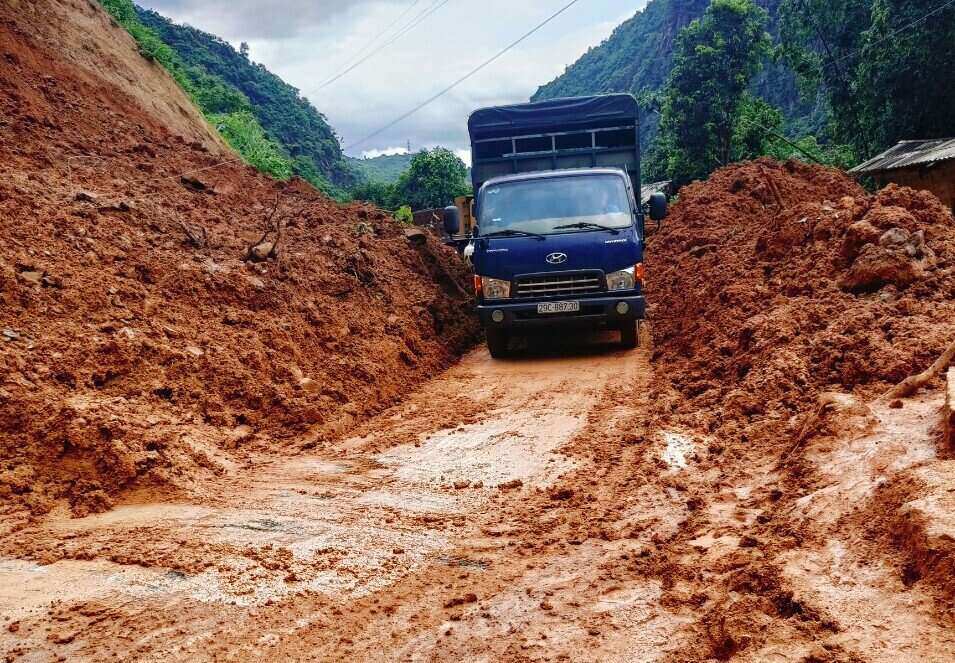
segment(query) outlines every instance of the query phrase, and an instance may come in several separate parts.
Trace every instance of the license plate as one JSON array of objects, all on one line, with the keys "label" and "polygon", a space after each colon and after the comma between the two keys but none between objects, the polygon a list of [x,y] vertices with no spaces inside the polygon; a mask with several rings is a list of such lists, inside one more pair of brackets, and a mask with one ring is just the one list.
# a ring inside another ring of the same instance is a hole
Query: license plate
[{"label": "license plate", "polygon": [[537,310],[538,314],[553,314],[579,312],[580,308],[579,302],[575,301],[569,302],[551,302],[538,304]]}]

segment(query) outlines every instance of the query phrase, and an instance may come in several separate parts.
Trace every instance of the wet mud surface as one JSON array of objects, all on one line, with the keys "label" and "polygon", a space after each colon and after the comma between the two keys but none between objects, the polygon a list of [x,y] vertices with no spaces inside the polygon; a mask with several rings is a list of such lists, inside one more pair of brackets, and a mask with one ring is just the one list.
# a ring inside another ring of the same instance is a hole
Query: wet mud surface
[{"label": "wet mud surface", "polygon": [[935,437],[943,395],[928,392],[899,409],[849,404],[830,419],[840,429],[809,444],[795,469],[777,469],[773,456],[748,467],[725,467],[713,449],[718,440],[672,425],[654,410],[656,372],[646,352],[579,348],[569,352],[494,362],[482,349],[321,453],[285,458],[262,456],[254,468],[230,472],[187,501],[128,499],[109,512],[76,519],[63,510],[5,537],[0,552],[2,652],[13,660],[105,660],[247,660],[273,656],[293,660],[595,660],[895,661],[946,660],[955,645],[949,589],[925,553],[944,534],[927,527],[893,540],[908,510],[919,509],[936,530],[951,525],[933,500],[939,493],[920,474],[945,468]]},{"label": "wet mud surface", "polygon": [[[893,186],[871,196],[838,170],[764,160],[731,166],[683,190],[667,224],[649,239],[648,284],[652,320],[638,350],[624,352],[602,339],[544,339],[509,361],[494,361],[478,348],[465,265],[434,238],[415,248],[386,213],[365,205],[338,205],[302,183],[279,184],[223,158],[223,149],[158,68],[145,65],[130,41],[94,4],[72,0],[0,4],[0,649],[4,661],[574,661],[867,663],[955,661],[955,452],[949,440],[952,386],[936,378],[909,399],[882,399],[887,387],[931,364],[955,334],[955,220],[931,194]],[[283,213],[283,250],[271,260],[246,259],[277,202]],[[200,168],[203,189],[180,175]]]}]

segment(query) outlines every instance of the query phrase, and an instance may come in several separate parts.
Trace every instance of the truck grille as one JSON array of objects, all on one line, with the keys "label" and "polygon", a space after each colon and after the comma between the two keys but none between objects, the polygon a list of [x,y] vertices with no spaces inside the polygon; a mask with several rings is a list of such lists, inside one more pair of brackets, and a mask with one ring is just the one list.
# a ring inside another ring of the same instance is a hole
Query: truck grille
[{"label": "truck grille", "polygon": [[577,296],[604,291],[603,278],[601,272],[575,272],[566,273],[519,277],[516,282],[515,297],[520,298],[562,296]]}]

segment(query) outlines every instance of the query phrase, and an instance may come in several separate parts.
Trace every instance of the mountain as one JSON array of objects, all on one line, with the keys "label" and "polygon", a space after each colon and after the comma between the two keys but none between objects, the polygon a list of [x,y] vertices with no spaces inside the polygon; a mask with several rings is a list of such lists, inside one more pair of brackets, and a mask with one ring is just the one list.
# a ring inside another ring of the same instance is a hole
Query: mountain
[{"label": "mountain", "polygon": [[395,183],[403,172],[408,169],[414,156],[413,152],[408,154],[384,155],[377,157],[360,159],[348,158],[349,164],[365,179],[369,181],[390,184]]},{"label": "mountain", "polygon": [[[644,9],[617,27],[607,40],[592,48],[554,80],[539,88],[531,99],[535,101],[561,97],[583,96],[603,93],[656,91],[662,88],[671,68],[676,38],[681,30],[694,20],[702,16],[709,4],[709,0],[651,0]],[[815,106],[800,99],[794,73],[781,64],[766,62],[763,70],[754,82],[754,92],[782,110],[787,121],[787,129],[792,133],[811,131],[822,125],[824,118]],[[770,15],[770,31],[775,37],[780,0],[756,0]],[[657,115],[647,114],[643,121],[643,145],[648,146],[656,133]]]},{"label": "mountain", "polygon": [[188,67],[198,69],[224,81],[247,97],[251,105],[251,111],[269,137],[276,141],[294,158],[298,159],[297,170],[308,170],[310,165],[322,176],[337,186],[348,186],[356,182],[357,176],[344,157],[338,137],[325,118],[297,89],[284,81],[261,64],[252,62],[244,51],[238,51],[221,38],[186,25],[178,25],[154,11],[136,7],[136,12],[141,23],[154,32],[179,55]]}]

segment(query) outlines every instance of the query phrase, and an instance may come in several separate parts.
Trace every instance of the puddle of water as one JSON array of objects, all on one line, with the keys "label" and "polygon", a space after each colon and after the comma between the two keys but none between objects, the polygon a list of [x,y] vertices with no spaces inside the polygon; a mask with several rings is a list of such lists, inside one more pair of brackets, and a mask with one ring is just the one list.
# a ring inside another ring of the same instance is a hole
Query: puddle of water
[{"label": "puddle of water", "polygon": [[245,520],[245,513],[237,513],[234,520],[220,520],[214,524],[207,522],[199,535],[203,540],[246,544],[257,549],[268,543],[291,551],[291,561],[280,567],[264,567],[260,560],[237,555],[223,555],[217,558],[217,566],[194,575],[162,568],[144,568],[103,561],[87,562],[66,560],[45,566],[19,560],[0,560],[0,616],[11,617],[49,606],[53,600],[85,600],[115,593],[142,598],[173,594],[185,596],[204,603],[225,603],[243,606],[259,605],[304,589],[360,597],[388,586],[427,563],[429,559],[451,547],[446,537],[433,530],[413,530],[379,525],[373,529],[361,518],[348,523],[275,521],[264,518]]},{"label": "puddle of water", "polygon": [[540,486],[549,485],[575,466],[572,460],[555,452],[579,431],[585,423],[582,417],[558,413],[508,412],[505,417],[440,432],[424,439],[419,447],[408,445],[380,454],[377,459],[382,463],[396,468],[395,477],[412,483],[451,484],[460,481],[483,484],[487,487],[494,487],[517,479]]},{"label": "puddle of water", "polygon": [[446,494],[418,491],[397,492],[371,491],[364,494],[356,500],[358,504],[394,509],[400,511],[416,513],[454,513],[462,510],[462,505],[452,496]]},{"label": "puddle of water", "polygon": [[688,459],[694,452],[694,444],[691,438],[681,433],[670,431],[664,431],[662,434],[666,447],[662,454],[662,458],[671,470],[677,471],[687,468],[689,464]]},{"label": "puddle of water", "polygon": [[[187,542],[186,547],[197,555],[196,541],[258,551],[270,545],[269,558],[283,549],[291,553],[290,558],[275,567],[254,555],[219,553],[215,566],[197,574],[186,574],[161,567],[147,568],[110,563],[63,561],[43,567],[12,560],[0,563],[0,585],[11,589],[0,589],[0,612],[6,613],[21,605],[44,607],[55,597],[82,600],[113,592],[143,598],[166,594],[182,595],[201,602],[255,605],[305,589],[362,596],[391,584],[449,548],[447,538],[434,530],[383,524],[390,512],[414,505],[411,494],[343,492],[317,507],[311,497],[273,489],[257,496],[260,509],[213,509],[184,505],[124,506],[106,514],[52,523],[55,529],[80,538],[91,530],[106,532],[123,546],[132,532],[148,523],[162,542],[166,537]],[[457,511],[456,497],[425,494],[416,496],[418,511]],[[65,597],[61,587],[71,588]],[[27,584],[17,580],[28,576]]]}]

